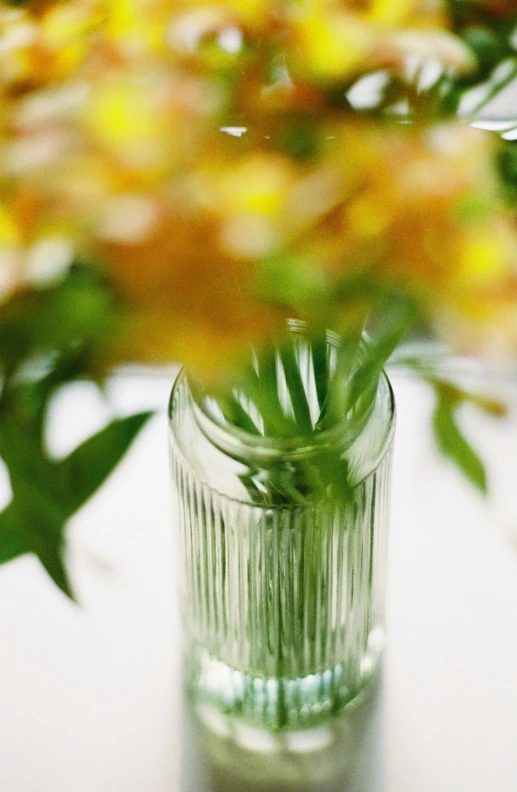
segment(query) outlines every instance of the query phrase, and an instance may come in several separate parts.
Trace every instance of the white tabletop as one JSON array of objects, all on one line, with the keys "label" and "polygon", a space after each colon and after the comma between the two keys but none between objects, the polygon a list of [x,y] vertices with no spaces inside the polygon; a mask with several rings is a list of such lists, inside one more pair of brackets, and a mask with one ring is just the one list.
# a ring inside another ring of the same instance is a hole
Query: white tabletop
[{"label": "white tabletop", "polygon": [[[0,788],[3,792],[181,792],[202,792],[191,767],[180,782],[184,727],[179,678],[179,635],[175,589],[173,528],[170,513],[165,404],[172,379],[165,375],[116,377],[110,388],[110,405],[102,403],[87,384],[62,395],[60,409],[55,411],[50,440],[55,453],[64,453],[111,415],[151,406],[162,406],[105,488],[77,515],[70,532],[70,562],[82,607],[71,605],[48,581],[34,558],[25,557],[0,568]],[[473,438],[488,460],[493,497],[485,502],[452,468],[437,457],[427,425],[432,399],[422,386],[401,375],[395,381],[399,416],[395,454],[388,608],[388,641],[382,683],[351,792],[515,792],[517,785],[517,395],[515,385],[507,389],[514,403],[507,423],[468,413],[462,417]]]}]

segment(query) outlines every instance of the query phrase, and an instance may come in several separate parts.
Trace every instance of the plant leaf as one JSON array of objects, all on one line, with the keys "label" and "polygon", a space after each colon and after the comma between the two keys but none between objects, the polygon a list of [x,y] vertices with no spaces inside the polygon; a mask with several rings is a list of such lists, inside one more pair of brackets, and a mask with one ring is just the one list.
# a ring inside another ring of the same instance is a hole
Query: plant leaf
[{"label": "plant leaf", "polygon": [[299,368],[292,345],[285,345],[281,348],[280,355],[287,386],[298,430],[303,434],[310,433],[313,428],[309,406],[305,390]]},{"label": "plant leaf", "polygon": [[46,570],[58,587],[73,600],[73,594],[66,570],[63,557],[64,549],[64,535],[65,521],[61,510],[62,505],[53,498],[51,491],[45,491],[45,479],[32,479],[29,475],[16,480],[16,491],[13,485],[14,496],[10,506],[13,526],[17,526],[19,534],[19,544],[23,539],[27,552],[32,552],[36,554]]},{"label": "plant leaf", "polygon": [[219,398],[219,404],[225,418],[230,424],[251,434],[259,435],[260,431],[244,407],[232,393],[228,395],[221,395]]},{"label": "plant leaf", "polygon": [[65,535],[68,520],[100,486],[118,463],[152,413],[144,412],[114,421],[76,448],[69,456],[57,462],[50,460],[36,438],[23,432],[21,427],[9,424],[5,419],[0,434],[2,454],[8,466],[14,498],[0,515],[0,563],[5,563],[25,553],[35,553],[57,586],[73,600],[73,594],[64,561]]},{"label": "plant leaf", "polygon": [[312,345],[312,359],[315,384],[319,407],[321,412],[326,399],[328,387],[328,375],[327,346],[326,339],[323,342],[315,341]]},{"label": "plant leaf", "polygon": [[6,563],[26,553],[30,552],[30,548],[24,538],[20,530],[12,504],[9,504],[0,514],[0,564]]},{"label": "plant leaf", "polygon": [[349,409],[363,393],[375,388],[380,373],[387,361],[408,331],[415,318],[415,307],[408,301],[401,300],[391,307],[388,303],[384,312],[384,320],[366,346],[366,356],[364,361],[358,368],[351,381],[346,408]]},{"label": "plant leaf", "polygon": [[434,434],[439,450],[457,466],[462,473],[486,496],[488,488],[487,483],[486,472],[482,462],[461,431],[456,420],[456,414],[457,404],[453,402],[442,393],[438,392],[436,408],[433,417]]},{"label": "plant leaf", "polygon": [[118,464],[141,429],[153,414],[152,412],[143,412],[113,421],[96,434],[86,440],[66,457],[55,464],[68,516],[78,510],[95,492]]},{"label": "plant leaf", "polygon": [[9,422],[4,414],[0,434],[0,447],[9,472],[13,495],[11,503],[3,513],[4,529],[8,535],[11,550],[6,555],[2,554],[2,561],[10,560],[23,552],[34,552],[56,584],[64,593],[73,598],[72,592],[63,561],[64,531],[67,516],[65,504],[60,500],[52,463],[46,456],[38,441],[34,436],[23,431],[23,427],[13,421]]}]

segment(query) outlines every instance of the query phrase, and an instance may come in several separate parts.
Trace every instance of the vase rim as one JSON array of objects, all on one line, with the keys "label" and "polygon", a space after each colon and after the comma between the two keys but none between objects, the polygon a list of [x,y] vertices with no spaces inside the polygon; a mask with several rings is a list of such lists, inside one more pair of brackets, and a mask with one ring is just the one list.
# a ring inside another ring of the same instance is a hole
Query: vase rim
[{"label": "vase rim", "polygon": [[390,444],[395,422],[395,401],[392,387],[385,371],[381,371],[376,396],[368,410],[359,424],[345,420],[333,426],[315,433],[295,435],[291,437],[276,437],[269,435],[256,435],[243,429],[218,421],[203,402],[203,398],[197,398],[190,382],[187,370],[183,367],[176,378],[172,391],[169,407],[169,420],[175,393],[183,383],[187,386],[195,419],[200,429],[210,441],[225,453],[235,458],[258,463],[281,461],[296,461],[313,457],[332,448],[338,448],[344,453],[350,448],[367,425],[377,403],[381,389],[389,399],[388,416],[389,423],[383,443],[376,457],[377,463],[381,460]]}]

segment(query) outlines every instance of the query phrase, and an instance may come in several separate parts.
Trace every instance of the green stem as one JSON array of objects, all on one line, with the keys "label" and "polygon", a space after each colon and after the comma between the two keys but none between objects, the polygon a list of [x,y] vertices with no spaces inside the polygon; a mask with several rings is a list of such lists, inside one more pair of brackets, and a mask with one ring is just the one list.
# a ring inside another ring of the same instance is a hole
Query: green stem
[{"label": "green stem", "polygon": [[515,61],[513,69],[502,79],[491,87],[480,103],[477,104],[474,109],[470,111],[465,120],[472,122],[479,120],[479,113],[505,89],[517,79],[517,61]]}]

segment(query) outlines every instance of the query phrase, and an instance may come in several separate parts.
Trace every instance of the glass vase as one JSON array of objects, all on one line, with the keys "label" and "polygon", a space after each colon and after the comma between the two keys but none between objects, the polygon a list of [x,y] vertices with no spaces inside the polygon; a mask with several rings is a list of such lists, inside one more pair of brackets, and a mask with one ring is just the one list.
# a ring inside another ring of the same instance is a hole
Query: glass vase
[{"label": "glass vase", "polygon": [[[183,370],[174,385],[170,405],[170,430],[176,518],[181,537],[180,590],[184,635],[186,687],[197,716],[214,735],[259,750],[324,744],[325,728],[359,701],[378,669],[384,639],[383,620],[385,589],[390,462],[394,424],[394,396],[385,374],[381,375],[370,408],[318,434],[285,438],[252,435],[223,421],[217,406],[199,398]],[[292,352],[312,412],[317,410],[312,349],[302,326],[291,325]],[[310,492],[311,473],[324,469],[345,479],[343,489],[328,487]],[[328,332],[325,351],[329,372],[335,367],[336,336]],[[279,394],[287,389],[279,375]],[[280,354],[277,373],[282,374]]]}]

